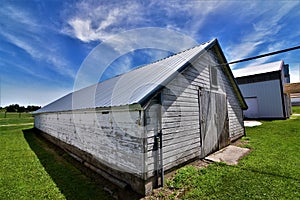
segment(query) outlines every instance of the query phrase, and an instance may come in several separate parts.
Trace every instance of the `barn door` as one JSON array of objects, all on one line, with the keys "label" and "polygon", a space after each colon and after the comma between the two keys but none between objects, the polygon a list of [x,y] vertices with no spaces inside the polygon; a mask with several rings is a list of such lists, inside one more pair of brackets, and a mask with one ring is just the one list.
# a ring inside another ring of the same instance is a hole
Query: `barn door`
[{"label": "barn door", "polygon": [[200,132],[201,146],[200,151],[201,149],[200,157],[202,158],[213,152],[226,146],[229,144],[229,128],[228,130],[229,125],[228,116],[227,105],[226,94],[213,92],[204,90],[199,90],[199,102]]}]

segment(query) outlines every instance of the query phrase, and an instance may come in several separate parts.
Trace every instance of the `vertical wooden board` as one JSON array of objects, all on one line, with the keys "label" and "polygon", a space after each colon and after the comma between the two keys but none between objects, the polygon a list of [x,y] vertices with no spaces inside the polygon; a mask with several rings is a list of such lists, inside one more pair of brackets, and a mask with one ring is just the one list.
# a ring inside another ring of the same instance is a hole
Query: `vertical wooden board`
[{"label": "vertical wooden board", "polygon": [[216,98],[216,110],[217,116],[215,120],[216,120],[218,134],[219,148],[220,149],[226,146],[230,143],[229,136],[229,128],[228,130],[229,125],[228,116],[227,101],[226,94],[225,94],[219,93],[221,94],[214,94],[216,95],[215,100]]},{"label": "vertical wooden board", "polygon": [[204,157],[210,153],[218,149],[218,142],[217,127],[215,119],[216,115],[216,111],[215,96],[214,94],[208,91],[201,91],[200,101],[201,117],[201,142],[201,157]]},{"label": "vertical wooden board", "polygon": [[[206,98],[202,99],[202,103],[205,105],[201,111],[199,111],[198,92],[199,87],[209,90],[211,89],[210,84],[210,76],[208,66],[216,65],[216,60],[211,53],[206,53],[193,62],[191,66],[188,68],[166,86],[162,93],[163,97],[162,108],[163,108],[162,121],[163,134],[174,135],[175,138],[180,138],[180,134],[186,134],[181,131],[169,132],[172,130],[184,130],[188,131],[189,123],[193,123],[193,127],[197,124],[198,128],[199,142],[199,147],[204,148],[201,153],[202,156],[219,148],[219,147],[226,145],[229,137],[224,133],[228,134],[228,130],[225,118],[226,118],[227,103],[226,99],[213,94],[211,98],[209,91],[205,91]],[[222,71],[218,69],[218,73],[219,87],[215,89],[220,93],[225,93],[225,88],[229,82],[223,82],[222,76],[224,75]],[[173,154],[169,151],[169,155],[172,155],[168,160],[176,160],[177,153],[175,153],[172,159]],[[193,114],[189,115],[189,112],[184,112],[181,110],[188,108],[192,110]],[[225,113],[220,116],[216,113],[217,109],[220,113],[223,109]],[[208,144],[201,146],[200,141],[204,141]],[[170,167],[175,165],[169,164]],[[212,99],[214,103],[210,103]],[[194,115],[196,112],[199,115]],[[201,132],[200,129],[200,123],[201,125]]]},{"label": "vertical wooden board", "polygon": [[213,152],[225,146],[229,143],[228,118],[226,95],[222,93],[208,91],[200,91],[200,97],[199,99],[200,103],[201,131],[201,146],[202,144],[201,153],[201,157],[204,157]]},{"label": "vertical wooden board", "polygon": [[[200,137],[199,121],[198,98],[198,93],[196,85],[199,84],[195,81],[199,75],[200,77],[200,71],[190,68],[185,71],[168,84],[162,92],[162,110],[163,108],[162,117],[162,126],[163,138],[166,138],[165,134],[169,140],[163,140],[164,152],[165,159],[175,164],[165,163],[163,164],[166,171],[168,167],[172,167],[188,160],[185,159],[179,159],[185,152],[189,152],[191,149],[189,148],[195,149],[195,144],[198,149],[199,153],[200,143],[199,145]],[[193,135],[189,134],[190,126],[197,128],[193,130]],[[184,140],[182,135],[188,135],[189,140]],[[193,153],[194,157],[198,154]],[[170,132],[170,130],[174,130],[174,132]],[[151,166],[148,167],[151,169]],[[188,76],[186,75],[188,72]],[[154,158],[150,158],[150,160]],[[192,144],[194,145],[187,145]]]},{"label": "vertical wooden board", "polygon": [[244,131],[243,115],[243,111],[240,106],[239,102],[227,77],[224,73],[223,71],[220,72],[222,81],[224,84],[224,89],[227,96],[228,120],[229,118],[229,134],[230,139],[235,139],[233,138],[239,137],[245,134]]}]

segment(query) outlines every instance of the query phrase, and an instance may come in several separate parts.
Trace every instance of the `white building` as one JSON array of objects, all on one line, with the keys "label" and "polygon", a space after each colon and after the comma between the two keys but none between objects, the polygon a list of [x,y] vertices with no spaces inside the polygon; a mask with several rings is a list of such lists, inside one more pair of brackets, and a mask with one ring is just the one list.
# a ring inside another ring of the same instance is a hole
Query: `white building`
[{"label": "white building", "polygon": [[245,118],[257,118],[282,119],[289,118],[291,111],[291,104],[288,95],[284,93],[284,84],[289,82],[289,65],[285,65],[283,61],[279,61],[275,62],[269,63],[256,66],[251,66],[244,68],[233,70],[234,75],[246,102],[249,108],[244,112]]}]

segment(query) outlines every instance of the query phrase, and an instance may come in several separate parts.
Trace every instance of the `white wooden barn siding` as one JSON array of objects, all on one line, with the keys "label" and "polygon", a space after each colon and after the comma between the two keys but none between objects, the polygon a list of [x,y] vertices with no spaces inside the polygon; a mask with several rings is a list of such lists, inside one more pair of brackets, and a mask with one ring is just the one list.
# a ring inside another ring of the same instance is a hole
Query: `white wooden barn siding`
[{"label": "white wooden barn siding", "polygon": [[[206,53],[193,62],[193,67],[189,67],[182,73],[178,75],[175,79],[170,82],[162,92],[162,119],[163,161],[164,171],[196,157],[200,157],[200,136],[199,113],[198,94],[199,86],[210,91],[210,74],[208,66],[213,64],[215,59],[211,53]],[[242,110],[226,76],[221,70],[218,70],[218,80],[219,87],[217,92],[224,93],[226,90],[227,96],[227,100],[229,115],[230,133],[230,137],[240,136],[244,134]],[[147,132],[148,154],[147,152],[148,177],[151,176],[156,168],[155,161],[153,150],[154,136],[155,132],[153,128]],[[157,110],[159,106],[154,101],[152,108],[150,108],[152,111]],[[159,126],[159,122],[154,122],[152,119],[153,126]],[[150,118],[146,117],[146,121]],[[154,115],[154,112],[150,112]]]},{"label": "white wooden barn siding", "polygon": [[232,140],[236,139],[241,136],[244,135],[244,128],[243,115],[243,111],[240,106],[239,100],[238,100],[230,83],[227,77],[224,73],[221,73],[221,78],[224,85],[224,89],[227,96],[227,104],[229,123],[229,135],[231,139]]},{"label": "white wooden barn siding", "polygon": [[143,144],[144,130],[141,117],[141,113],[138,111],[119,111],[113,110],[113,112],[109,111],[85,111],[84,110],[72,112],[46,113],[40,114],[35,116],[35,127],[48,134],[93,155],[104,164],[112,168],[126,172],[133,173],[141,177],[143,175],[144,169]]},{"label": "white wooden barn siding", "polygon": [[[154,172],[160,166],[156,166],[156,160],[160,155],[153,151],[154,137],[158,132],[162,125],[163,139],[163,161],[164,169],[166,170],[192,159],[201,155],[200,144],[199,108],[198,99],[199,86],[210,91],[210,74],[208,66],[215,62],[214,54],[206,53],[193,62],[193,67],[189,67],[168,84],[162,92],[162,106],[160,106],[157,99],[152,100],[149,107],[145,112],[145,120],[140,111],[130,111],[130,117],[128,117],[128,110],[123,111],[113,110],[84,111],[84,110],[69,112],[47,113],[40,114],[35,116],[35,126],[44,132],[93,155],[103,163],[113,168],[127,172],[133,173],[142,178],[145,178],[142,173],[147,172],[148,177],[153,176]],[[230,134],[230,138],[244,133],[241,108],[227,78],[220,69],[218,71],[218,79],[219,89],[214,91],[222,93],[226,92],[229,116]]]},{"label": "white wooden barn siding", "polygon": [[280,81],[279,79],[277,80],[272,80],[260,82],[244,84],[240,84],[239,86],[246,101],[247,101],[247,97],[257,97],[258,107],[258,114],[257,118],[273,118],[284,117],[283,114],[282,98],[281,93]]}]

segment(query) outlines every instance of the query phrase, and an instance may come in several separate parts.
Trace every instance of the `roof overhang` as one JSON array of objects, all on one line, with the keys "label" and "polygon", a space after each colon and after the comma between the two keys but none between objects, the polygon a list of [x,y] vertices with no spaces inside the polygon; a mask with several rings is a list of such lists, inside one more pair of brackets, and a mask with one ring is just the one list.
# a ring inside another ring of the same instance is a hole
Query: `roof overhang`
[{"label": "roof overhang", "polygon": [[217,39],[215,39],[214,44],[210,44],[213,45],[213,49],[215,53],[218,57],[221,62],[220,65],[222,68],[225,74],[228,78],[234,91],[237,96],[238,100],[240,104],[240,107],[244,110],[248,109],[247,103],[246,102],[236,81],[232,72],[230,68],[223,52],[219,43]]}]

